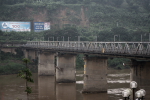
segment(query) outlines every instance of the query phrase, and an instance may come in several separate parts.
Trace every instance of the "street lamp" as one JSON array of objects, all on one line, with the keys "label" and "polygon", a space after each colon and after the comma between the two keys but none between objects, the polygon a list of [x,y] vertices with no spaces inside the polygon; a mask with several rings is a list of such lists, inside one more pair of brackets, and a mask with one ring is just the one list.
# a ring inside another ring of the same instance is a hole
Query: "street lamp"
[{"label": "street lamp", "polygon": [[150,32],[149,34],[149,43],[150,41]]},{"label": "street lamp", "polygon": [[57,42],[58,40],[59,36],[58,38],[57,36]]},{"label": "street lamp", "polygon": [[131,95],[132,91],[131,89],[127,89],[122,92],[122,97],[123,95],[124,99],[125,100],[129,99],[130,95]]},{"label": "street lamp", "polygon": [[80,41],[80,37],[82,36],[78,36],[78,43]]},{"label": "street lamp", "polygon": [[95,36],[95,39],[97,43],[97,36]]},{"label": "street lamp", "polygon": [[115,37],[119,35],[114,35],[114,43],[115,41]]},{"label": "street lamp", "polygon": [[135,100],[135,96],[134,93],[135,95],[135,90],[137,87],[137,83],[135,81],[131,81],[130,84],[130,88],[132,88],[133,94],[133,100]]},{"label": "street lamp", "polygon": [[62,36],[63,40],[64,42],[64,36]]},{"label": "street lamp", "polygon": [[141,35],[141,43],[142,41],[142,33]]},{"label": "street lamp", "polygon": [[72,37],[68,37],[68,41],[69,43],[69,39]]},{"label": "street lamp", "polygon": [[143,89],[141,89],[135,93],[135,95],[138,99],[139,100],[143,100],[145,95],[146,95],[146,91]]}]

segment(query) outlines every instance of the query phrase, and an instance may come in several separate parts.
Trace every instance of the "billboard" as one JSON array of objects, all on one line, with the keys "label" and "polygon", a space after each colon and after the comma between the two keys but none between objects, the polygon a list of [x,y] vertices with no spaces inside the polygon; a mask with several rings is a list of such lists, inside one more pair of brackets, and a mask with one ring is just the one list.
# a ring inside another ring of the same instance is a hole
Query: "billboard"
[{"label": "billboard", "polygon": [[0,30],[9,32],[11,31],[22,32],[26,32],[24,31],[29,32],[31,31],[31,26],[30,22],[19,22],[5,21],[0,21]]},{"label": "billboard", "polygon": [[34,22],[34,31],[37,32],[43,31],[46,30],[50,30],[50,22]]}]

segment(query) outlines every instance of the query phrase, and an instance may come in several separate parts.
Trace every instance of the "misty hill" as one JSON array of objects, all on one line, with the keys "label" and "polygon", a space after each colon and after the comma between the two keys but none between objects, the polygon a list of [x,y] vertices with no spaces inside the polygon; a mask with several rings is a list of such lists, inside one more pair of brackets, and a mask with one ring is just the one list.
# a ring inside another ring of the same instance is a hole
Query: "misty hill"
[{"label": "misty hill", "polygon": [[37,22],[50,21],[51,23],[51,27],[54,28],[60,28],[64,26],[74,26],[85,27],[91,30],[100,30],[98,31],[106,30],[110,30],[115,27],[121,27],[125,28],[129,30],[143,30],[147,31],[149,30],[150,16],[150,1],[148,0],[10,0],[0,0],[0,20],[3,21],[26,21]]}]

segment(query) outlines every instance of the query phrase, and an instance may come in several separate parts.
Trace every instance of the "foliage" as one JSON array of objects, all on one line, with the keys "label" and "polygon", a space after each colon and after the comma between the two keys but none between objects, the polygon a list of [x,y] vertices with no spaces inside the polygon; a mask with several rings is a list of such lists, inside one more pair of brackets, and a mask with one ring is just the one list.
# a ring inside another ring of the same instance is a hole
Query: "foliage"
[{"label": "foliage", "polygon": [[[19,70],[22,70],[20,69],[25,68],[25,66],[21,64],[12,62],[8,62],[8,60],[6,65],[1,65],[0,68],[0,74],[17,74]],[[1,62],[0,64],[2,64]]]},{"label": "foliage", "polygon": [[[2,51],[0,51],[0,66],[1,64],[0,69],[0,73],[1,75],[6,74],[16,74],[20,71],[19,70],[26,68],[25,67],[22,63],[23,62],[19,60],[23,58],[23,53],[21,49],[17,49],[15,50],[17,54],[7,53],[6,53]],[[28,63],[30,64],[29,67],[32,72],[37,72],[37,65],[36,67],[37,63],[37,59],[35,59],[32,63]],[[33,67],[30,67],[31,66]]]},{"label": "foliage", "polygon": [[123,58],[114,58],[112,59],[108,59],[108,66],[116,69],[122,69],[129,68],[129,65],[125,66],[124,67],[123,63],[129,63],[131,61],[129,59]]},{"label": "foliage", "polygon": [[83,59],[83,55],[82,54],[78,54],[76,60],[76,69],[83,69],[84,63]]},{"label": "foliage", "polygon": [[32,93],[32,91],[31,87],[29,87],[27,82],[32,82],[33,83],[34,82],[32,78],[31,79],[32,73],[28,67],[27,64],[31,61],[29,59],[25,58],[23,60],[24,64],[25,62],[26,68],[21,70],[20,70],[17,76],[26,80],[26,88],[25,92],[27,92],[27,95],[31,93]]}]

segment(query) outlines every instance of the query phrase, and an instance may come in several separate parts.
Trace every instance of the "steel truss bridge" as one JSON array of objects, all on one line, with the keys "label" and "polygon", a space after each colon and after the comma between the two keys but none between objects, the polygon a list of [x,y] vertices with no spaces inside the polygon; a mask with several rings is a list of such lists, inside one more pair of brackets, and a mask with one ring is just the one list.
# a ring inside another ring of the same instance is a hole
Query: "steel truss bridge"
[{"label": "steel truss bridge", "polygon": [[125,57],[123,56],[129,57],[146,58],[150,58],[150,42],[98,42],[80,41],[28,41],[27,44],[23,45],[23,47],[41,50],[48,50],[60,52],[82,53],[89,54],[96,54],[106,56],[118,56]]}]

